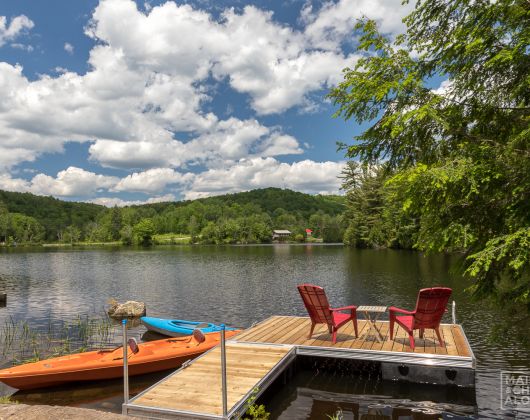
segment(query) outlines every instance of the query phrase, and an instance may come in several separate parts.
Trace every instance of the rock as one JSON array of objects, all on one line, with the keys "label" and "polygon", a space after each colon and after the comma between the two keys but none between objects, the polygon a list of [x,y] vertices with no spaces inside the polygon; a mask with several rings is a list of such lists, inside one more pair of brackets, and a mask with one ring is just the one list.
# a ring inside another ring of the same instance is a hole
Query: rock
[{"label": "rock", "polygon": [[131,318],[144,316],[146,313],[146,308],[145,303],[141,302],[133,301],[128,301],[121,304],[117,302],[112,303],[108,311],[109,316],[113,318]]}]

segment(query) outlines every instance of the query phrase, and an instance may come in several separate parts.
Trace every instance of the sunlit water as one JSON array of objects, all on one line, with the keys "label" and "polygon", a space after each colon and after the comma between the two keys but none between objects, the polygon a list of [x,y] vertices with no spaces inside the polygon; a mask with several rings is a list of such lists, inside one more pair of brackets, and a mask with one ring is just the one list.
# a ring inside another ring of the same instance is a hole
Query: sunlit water
[{"label": "sunlit water", "polygon": [[[275,245],[271,246],[193,247],[161,247],[153,249],[88,249],[0,250],[0,289],[8,294],[7,308],[0,308],[0,326],[11,317],[14,321],[25,320],[33,327],[44,329],[51,323],[74,317],[102,313],[108,298],[145,301],[150,316],[205,320],[243,327],[275,314],[306,315],[295,286],[302,282],[313,282],[325,287],[332,305],[361,304],[381,304],[412,308],[419,288],[442,284],[453,288],[453,297],[457,304],[457,318],[464,328],[477,359],[476,390],[469,392],[450,387],[437,387],[392,383],[369,377],[361,377],[335,371],[331,373],[302,369],[285,385],[268,393],[264,401],[273,418],[321,419],[341,409],[345,418],[438,418],[441,412],[444,418],[475,417],[479,418],[524,417],[524,413],[517,414],[500,410],[500,370],[530,370],[530,350],[518,335],[508,330],[502,340],[491,340],[491,328],[506,321],[506,315],[483,303],[472,301],[464,290],[468,286],[462,278],[452,273],[453,260],[448,257],[426,257],[414,252],[383,250],[354,250],[338,246]],[[14,399],[28,403],[64,404],[119,411],[122,397],[121,380],[86,385],[14,394]],[[130,390],[135,394],[162,377],[165,373],[133,378]],[[140,325],[131,332],[139,337],[146,331]],[[527,323],[518,326],[519,332],[529,331]],[[5,387],[0,389],[0,395],[13,392]]]}]

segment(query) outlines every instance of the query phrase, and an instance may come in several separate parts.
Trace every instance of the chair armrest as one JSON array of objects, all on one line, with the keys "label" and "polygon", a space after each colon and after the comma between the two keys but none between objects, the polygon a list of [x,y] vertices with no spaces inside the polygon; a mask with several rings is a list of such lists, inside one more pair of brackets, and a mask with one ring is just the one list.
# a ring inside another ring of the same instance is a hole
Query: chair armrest
[{"label": "chair armrest", "polygon": [[354,305],[349,306],[337,308],[328,308],[332,311],[338,311],[351,310],[355,310],[358,308]]},{"label": "chair armrest", "polygon": [[394,308],[393,306],[388,309],[389,311],[389,313],[396,312],[408,315],[414,315],[415,313],[415,311],[409,311],[395,307]]}]

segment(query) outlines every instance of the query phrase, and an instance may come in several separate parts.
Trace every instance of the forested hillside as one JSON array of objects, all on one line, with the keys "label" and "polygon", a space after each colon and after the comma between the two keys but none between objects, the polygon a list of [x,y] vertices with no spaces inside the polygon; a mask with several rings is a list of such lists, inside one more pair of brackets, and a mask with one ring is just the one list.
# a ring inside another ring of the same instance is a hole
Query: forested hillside
[{"label": "forested hillside", "polygon": [[[40,228],[34,227],[39,231],[38,238],[52,240],[57,237],[57,232],[67,226],[73,225],[78,226],[82,226],[95,219],[100,214],[104,207],[94,204],[62,201],[52,197],[40,196],[28,193],[21,193],[4,191],[0,190],[0,241],[4,240],[8,226],[6,211],[12,214],[17,214],[26,216],[26,218],[18,218],[24,223],[28,225],[33,225],[36,221],[40,226]],[[33,218],[34,222],[30,219]]]},{"label": "forested hillside", "polygon": [[138,242],[150,242],[155,235],[173,234],[190,236],[192,242],[211,243],[257,243],[270,241],[273,229],[287,229],[293,232],[292,239],[303,240],[306,228],[311,228],[315,236],[329,242],[341,241],[344,229],[342,214],[345,198],[338,196],[314,196],[294,191],[275,188],[268,188],[253,191],[206,198],[190,201],[161,203],[110,209],[96,204],[67,202],[48,197],[36,196],[32,194],[0,191],[0,242],[15,243],[63,242],[68,243],[121,241],[128,244]]}]

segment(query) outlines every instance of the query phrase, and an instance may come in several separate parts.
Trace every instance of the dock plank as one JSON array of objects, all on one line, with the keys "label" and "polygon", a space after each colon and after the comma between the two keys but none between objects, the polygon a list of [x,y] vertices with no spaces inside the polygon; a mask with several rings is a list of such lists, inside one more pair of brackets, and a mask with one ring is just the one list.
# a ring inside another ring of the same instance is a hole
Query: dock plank
[{"label": "dock plank", "polygon": [[273,343],[280,337],[287,332],[291,330],[298,320],[297,318],[289,318],[284,320],[280,324],[276,324],[274,327],[271,327],[265,331],[265,334],[258,340],[261,342]]},{"label": "dock plank", "polygon": [[295,322],[291,323],[288,327],[287,324],[285,329],[277,331],[275,334],[271,335],[269,339],[271,343],[284,343],[286,339],[299,331],[304,327],[306,323],[304,319],[295,318]]},{"label": "dock plank", "polygon": [[[354,323],[350,322],[344,327],[343,326],[344,330],[343,333],[349,337],[345,340],[342,340],[338,342],[337,343],[337,347],[342,348],[349,348],[353,343],[354,342],[360,338],[356,337],[355,338],[353,324]],[[365,325],[362,323],[358,322],[358,332],[359,336],[361,335]]]},{"label": "dock plank", "polygon": [[[294,346],[297,354],[366,360],[376,360],[382,362],[397,363],[403,359],[405,363],[438,364],[474,369],[472,353],[462,329],[459,325],[441,325],[441,331],[445,345],[440,347],[433,329],[426,330],[423,339],[419,339],[419,332],[415,330],[415,351],[411,349],[406,331],[396,323],[394,338],[389,340],[389,321],[378,321],[377,325],[384,339],[380,342],[374,339],[373,334],[366,334],[369,328],[366,320],[358,320],[359,338],[355,338],[353,324],[349,322],[338,330],[337,343],[332,343],[326,324],[317,324],[312,337],[308,338],[311,322],[308,317],[273,316],[228,340],[227,345],[227,386],[228,408],[239,407],[258,384],[266,384],[278,374],[294,356]],[[139,410],[164,410],[177,418],[179,413],[193,413],[198,419],[222,415],[222,389],[220,348],[216,347],[195,360],[187,367],[176,372],[134,398],[130,404],[133,414],[135,405]]]},{"label": "dock plank", "polygon": [[[137,405],[175,410],[195,412],[199,407],[201,412],[211,415],[222,415],[221,378],[220,349],[217,347],[193,362],[190,366],[175,373],[159,384],[138,397],[135,401]],[[290,352],[291,346],[285,346],[252,345],[236,343],[227,343],[227,392],[229,409],[240,402],[260,381],[267,374]],[[252,335],[248,336],[252,339]]]},{"label": "dock plank", "polygon": [[283,317],[277,316],[279,317],[272,317],[272,322],[265,327],[256,329],[254,333],[244,340],[251,342],[251,341],[262,342],[266,341],[261,338],[270,336],[271,332],[275,331],[279,328],[284,328],[286,322],[290,319],[295,319],[291,317]]},{"label": "dock plank", "polygon": [[298,344],[303,342],[303,341],[308,339],[308,337],[310,330],[311,323],[308,317],[304,321],[303,328],[302,328],[297,332],[286,338],[283,342],[285,344]]},{"label": "dock plank", "polygon": [[299,344],[297,345],[311,346],[315,345],[314,343],[318,341],[322,335],[327,334],[327,326],[326,326],[322,324],[317,324],[315,327],[313,334],[310,338],[306,338],[301,341],[301,342],[295,344]]},{"label": "dock plank", "polygon": [[432,332],[432,337],[433,341],[435,344],[435,350],[436,354],[441,354],[446,355],[448,354],[446,346],[446,342],[444,336],[444,329],[442,325],[440,328],[440,333],[444,342],[444,346],[441,346],[435,333],[433,329]]},{"label": "dock plank", "polygon": [[243,340],[247,340],[252,336],[256,334],[262,330],[264,328],[265,328],[276,320],[276,317],[272,316],[250,327],[239,334],[238,334],[237,338]]},{"label": "dock plank", "polygon": [[466,340],[464,337],[463,332],[460,326],[458,325],[454,325],[450,328],[452,328],[453,335],[458,352],[460,356],[469,357],[470,357],[471,353],[469,347],[466,342]]},{"label": "dock plank", "polygon": [[459,355],[454,338],[451,326],[443,326],[443,330],[445,345],[446,350],[448,355],[458,356]]},{"label": "dock plank", "polygon": [[383,343],[373,339],[372,334],[367,335],[368,327],[366,321],[362,319],[358,320],[359,337],[355,338],[353,330],[353,324],[349,323],[339,329],[337,336],[337,341],[334,345],[326,326],[318,323],[311,338],[307,338],[311,323],[309,317],[288,317],[274,316],[266,320],[269,322],[252,327],[252,334],[239,336],[234,339],[240,342],[252,342],[297,345],[313,347],[338,348],[343,349],[358,349],[374,351],[387,351],[403,353],[417,353],[447,355],[470,357],[471,352],[460,327],[445,324],[440,327],[444,340],[445,345],[441,348],[433,330],[427,328],[423,339],[419,338],[419,331],[414,331],[415,345],[415,351],[410,347],[408,336],[405,330],[396,324],[395,329],[394,340],[389,340],[389,321],[378,321],[377,325],[384,337]]}]

